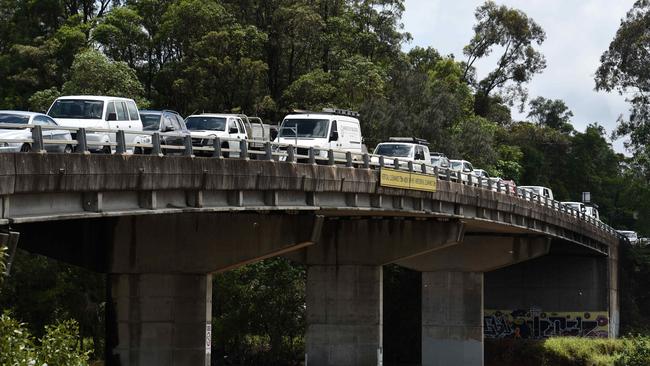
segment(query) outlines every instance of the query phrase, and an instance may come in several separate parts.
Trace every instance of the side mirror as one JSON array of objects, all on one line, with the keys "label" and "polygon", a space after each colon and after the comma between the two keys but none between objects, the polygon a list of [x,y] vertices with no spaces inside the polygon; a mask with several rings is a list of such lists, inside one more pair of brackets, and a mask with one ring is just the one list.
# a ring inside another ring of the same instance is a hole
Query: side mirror
[{"label": "side mirror", "polygon": [[338,141],[339,137],[339,135],[337,131],[332,131],[329,138],[329,141]]},{"label": "side mirror", "polygon": [[107,117],[107,121],[115,121],[117,120],[117,116],[115,112],[112,112],[108,113]]},{"label": "side mirror", "polygon": [[175,130],[173,126],[171,125],[165,125],[163,128],[162,132],[170,132]]},{"label": "side mirror", "polygon": [[234,134],[238,133],[238,129],[236,127],[232,127],[229,130],[229,132],[230,134]]}]

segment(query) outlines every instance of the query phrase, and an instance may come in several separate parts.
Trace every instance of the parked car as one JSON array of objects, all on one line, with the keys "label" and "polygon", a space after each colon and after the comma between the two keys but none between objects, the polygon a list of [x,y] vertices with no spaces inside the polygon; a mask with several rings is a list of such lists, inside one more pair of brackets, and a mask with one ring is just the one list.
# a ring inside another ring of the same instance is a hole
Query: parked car
[{"label": "parked car", "polygon": [[[174,146],[184,146],[184,137],[191,134],[182,118],[178,112],[168,110],[140,110],[139,112],[143,125],[143,131],[158,132],[160,135],[160,141],[161,145]],[[177,153],[182,153],[181,149],[168,149],[162,148],[162,154]],[[144,149],[143,152],[148,153],[150,149]]]},{"label": "parked car", "polygon": [[362,137],[358,113],[339,109],[324,109],[323,112],[313,112],[303,111],[285,116],[280,126],[278,135],[274,142],[278,143],[296,146],[296,154],[304,156],[308,156],[309,148],[313,147],[317,159],[327,159],[327,150],[331,149],[335,150],[335,158],[340,159],[345,158],[345,152],[356,154],[362,154]]},{"label": "parked car", "polygon": [[553,200],[553,193],[551,189],[546,187],[540,186],[519,186],[518,189],[519,192],[526,192],[526,199],[531,200],[537,200],[539,196],[543,200],[547,199],[549,200]]},{"label": "parked car", "polygon": [[[138,135],[137,132],[142,131],[143,127],[138,111],[137,105],[133,99],[105,96],[83,96],[63,96],[56,99],[48,110],[47,115],[51,117],[61,126],[82,128],[113,129],[137,133],[125,133],[126,144],[139,144],[152,142],[150,136]],[[89,151],[110,153],[114,150],[109,143],[116,143],[116,134],[107,132],[87,132],[86,137]],[[132,152],[135,148],[127,146],[127,151]],[[76,139],[76,133],[72,132],[72,137]]]},{"label": "parked car", "polygon": [[562,204],[576,211],[578,214],[585,213],[585,215],[592,217],[598,220],[600,220],[599,213],[596,207],[580,202],[562,202]]},{"label": "parked car", "polygon": [[[408,162],[411,162],[419,164],[425,163],[429,163],[431,160],[428,147],[428,141],[411,137],[390,137],[388,142],[383,142],[377,145],[372,155],[380,155],[386,157],[385,162],[386,165],[394,165],[394,158],[398,158],[400,161],[400,166],[403,167],[408,166]],[[374,156],[371,161],[378,163],[380,158]],[[420,171],[419,166],[416,170]]]},{"label": "parked car", "polygon": [[[240,141],[249,139],[243,122],[241,118],[235,115],[231,114],[204,113],[204,114],[193,115],[186,118],[185,123],[192,136],[194,146],[207,146],[212,147],[216,137],[224,140],[220,143],[221,149],[228,149],[228,151],[222,151],[223,157],[239,157]],[[201,153],[197,151],[195,155],[210,155],[213,153]]]},{"label": "parked car", "polygon": [[504,193],[506,192],[513,195],[516,194],[517,190],[517,186],[515,181],[511,179],[506,179],[498,177],[492,177],[490,178],[493,182],[494,187],[493,190],[498,191],[499,189],[499,185],[501,188],[501,192]]},{"label": "parked car", "polygon": [[628,240],[629,240],[631,244],[636,245],[639,240],[639,238],[637,232],[628,230],[617,230],[618,233],[623,236]]},{"label": "parked car", "polygon": [[437,152],[432,152],[434,153],[430,153],[431,159],[431,165],[432,165],[439,168],[446,169],[450,167],[450,162],[448,158],[447,158],[445,154]]},{"label": "parked car", "polygon": [[[51,118],[44,114],[31,112],[8,110],[0,110],[0,124],[32,125],[49,126],[58,126],[56,122]],[[0,139],[17,140],[32,139],[32,132],[30,128],[0,128]],[[0,152],[28,152],[32,151],[32,144],[25,142],[0,142]],[[43,128],[42,133],[44,140],[59,140],[72,141],[72,137],[69,131],[58,129]],[[73,148],[73,144],[51,144],[43,143],[44,151],[66,153],[72,152]]]},{"label": "parked car", "polygon": [[460,175],[460,181],[465,182],[469,182],[469,176],[467,175],[473,174],[474,169],[471,163],[465,160],[459,160],[451,159],[450,162],[450,169],[455,172],[452,173],[452,178],[459,179]]}]

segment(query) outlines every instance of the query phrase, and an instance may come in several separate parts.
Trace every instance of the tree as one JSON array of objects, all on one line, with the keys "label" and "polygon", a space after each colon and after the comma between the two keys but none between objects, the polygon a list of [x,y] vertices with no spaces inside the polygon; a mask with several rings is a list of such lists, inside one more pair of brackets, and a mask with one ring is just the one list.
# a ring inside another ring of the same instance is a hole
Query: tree
[{"label": "tree", "polygon": [[[491,1],[486,1],[483,5],[479,6],[474,14],[478,22],[474,27],[474,35],[469,44],[464,47],[463,51],[467,59],[464,70],[464,79],[474,84],[476,91],[475,112],[484,117],[489,113],[489,96],[495,90],[499,90],[505,101],[512,102],[516,100],[526,101],[526,91],[523,84],[529,82],[535,73],[540,73],[546,66],[545,58],[533,45],[540,45],[545,39],[545,32],[537,23],[523,12],[503,5],[499,6]],[[476,61],[489,55],[494,51],[496,47],[501,47],[503,51],[497,62],[496,68],[489,73],[486,77],[477,82],[470,79],[474,72],[474,65]]]},{"label": "tree", "polygon": [[93,50],[86,50],[77,54],[70,70],[69,75],[69,79],[63,84],[62,93],[70,95],[80,94],[121,96],[135,99],[140,107],[146,107],[147,101],[143,98],[144,90],[134,71],[124,62],[119,61],[115,62],[111,61],[99,51]]},{"label": "tree", "polygon": [[[622,95],[630,95],[627,99],[631,106],[629,118],[619,117],[618,125],[613,137],[629,136],[629,141],[626,141],[626,147],[640,157],[644,155],[646,159],[648,155],[648,146],[650,142],[650,95],[650,70],[647,66],[650,62],[650,40],[647,35],[650,31],[650,0],[637,0],[622,22],[608,49],[601,57],[601,64],[597,70],[595,78],[596,90],[616,91]],[[647,170],[650,165],[646,165]]]},{"label": "tree", "polygon": [[540,96],[534,99],[529,102],[530,111],[527,116],[540,125],[549,127],[564,133],[569,133],[573,132],[573,127],[570,122],[571,117],[573,117],[573,114],[561,99],[551,100]]}]

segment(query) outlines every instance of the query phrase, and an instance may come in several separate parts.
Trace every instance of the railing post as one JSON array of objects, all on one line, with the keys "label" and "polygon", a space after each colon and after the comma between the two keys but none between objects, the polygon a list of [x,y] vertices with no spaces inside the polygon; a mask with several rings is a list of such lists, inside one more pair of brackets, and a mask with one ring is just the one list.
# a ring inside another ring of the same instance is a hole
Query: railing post
[{"label": "railing post", "polygon": [[31,129],[33,142],[32,145],[32,151],[38,153],[45,153],[43,141],[42,126],[38,125],[36,125]]},{"label": "railing post", "polygon": [[502,182],[501,184],[500,180],[498,183],[497,181],[497,192],[500,193],[501,193]]},{"label": "railing post", "polygon": [[213,157],[222,158],[221,143],[221,141],[219,137],[215,137],[213,140]]},{"label": "railing post", "polygon": [[272,160],[273,158],[272,151],[272,147],[270,142],[268,141],[264,143],[265,154],[264,156],[265,160]]},{"label": "railing post", "polygon": [[408,167],[409,172],[413,172],[414,170],[413,162],[412,161],[408,161],[407,165]]},{"label": "railing post", "polygon": [[469,174],[468,172],[467,177],[467,179],[468,185],[472,186],[473,184],[473,179],[472,175],[474,174]]},{"label": "railing post", "polygon": [[240,158],[244,159],[248,159],[248,143],[246,139],[243,139],[239,141],[240,149]]},{"label": "railing post", "polygon": [[426,164],[422,163],[421,164],[421,171],[423,174],[427,174],[427,169]]},{"label": "railing post", "polygon": [[394,158],[393,161],[393,163],[394,169],[398,170],[400,169],[400,165],[399,160],[398,158]]},{"label": "railing post", "polygon": [[116,149],[116,154],[121,155],[126,153],[126,143],[125,134],[124,130],[119,130],[117,131],[116,136],[116,140],[117,144]]},{"label": "railing post", "polygon": [[439,168],[436,166],[434,166],[433,169],[433,173],[437,180],[439,178],[438,176],[439,172]]},{"label": "railing post", "polygon": [[314,147],[309,147],[308,152],[308,160],[309,164],[316,164],[315,155],[315,151]]},{"label": "railing post", "polygon": [[350,151],[347,151],[346,154],[346,167],[353,167],[352,159],[352,155]]},{"label": "railing post", "polygon": [[334,151],[332,149],[328,149],[328,165],[332,166],[335,165],[335,160]]},{"label": "railing post", "polygon": [[189,156],[189,157],[193,156],[193,150],[192,139],[190,135],[185,135],[184,138],[184,150],[183,155],[185,156]]},{"label": "railing post", "polygon": [[295,161],[295,154],[294,147],[293,145],[289,145],[287,148],[287,157],[286,161],[292,163],[296,162]]},{"label": "railing post", "polygon": [[363,156],[363,165],[365,169],[369,169],[370,167],[370,158],[368,154],[366,153],[364,153]]},{"label": "railing post", "polygon": [[493,184],[492,180],[488,178],[487,182],[488,190],[490,190],[491,192]]},{"label": "railing post", "polygon": [[385,164],[385,160],[383,155],[380,155],[379,158],[379,164],[380,168],[383,168]]},{"label": "railing post", "polygon": [[78,153],[85,154],[89,154],[87,143],[87,138],[85,128],[79,128],[76,133],[76,141],[77,139],[76,152]]},{"label": "railing post", "polygon": [[158,132],[154,132],[152,136],[152,146],[151,155],[162,156],[160,135]]}]

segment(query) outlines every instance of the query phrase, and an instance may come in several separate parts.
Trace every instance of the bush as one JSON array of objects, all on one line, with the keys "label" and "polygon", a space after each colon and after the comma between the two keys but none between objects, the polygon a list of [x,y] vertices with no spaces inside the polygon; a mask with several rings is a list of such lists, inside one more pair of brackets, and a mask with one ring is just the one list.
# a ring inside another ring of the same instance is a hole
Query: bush
[{"label": "bush", "polygon": [[78,324],[73,319],[46,326],[45,334],[37,344],[32,337],[25,324],[13,319],[7,311],[0,315],[0,365],[24,366],[45,365],[68,366],[77,366],[88,365],[89,351],[81,351],[79,345],[79,331]]},{"label": "bush", "polygon": [[618,366],[645,366],[650,365],[650,338],[646,337],[633,337],[626,341],[627,347],[625,347],[614,365]]}]

